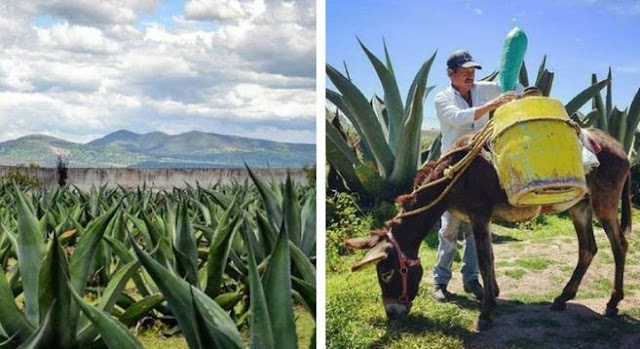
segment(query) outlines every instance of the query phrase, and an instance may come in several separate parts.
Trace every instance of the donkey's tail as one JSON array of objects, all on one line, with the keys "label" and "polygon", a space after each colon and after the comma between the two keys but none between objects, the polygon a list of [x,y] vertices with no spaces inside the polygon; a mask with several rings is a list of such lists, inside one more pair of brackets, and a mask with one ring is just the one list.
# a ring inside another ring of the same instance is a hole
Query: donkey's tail
[{"label": "donkey's tail", "polygon": [[621,214],[621,232],[626,235],[631,232],[632,225],[631,216],[631,206],[630,183],[630,173],[628,172],[626,177],[621,196],[622,203]]}]

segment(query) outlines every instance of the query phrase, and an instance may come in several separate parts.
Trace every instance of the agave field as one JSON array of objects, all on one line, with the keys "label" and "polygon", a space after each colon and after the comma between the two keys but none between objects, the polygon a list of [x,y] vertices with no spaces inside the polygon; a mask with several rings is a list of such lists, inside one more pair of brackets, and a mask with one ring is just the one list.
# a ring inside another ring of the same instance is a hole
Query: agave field
[{"label": "agave field", "polygon": [[278,348],[315,347],[314,330],[310,330],[304,342],[300,342],[300,327],[296,332],[296,324],[301,312],[315,320],[315,188],[291,183],[269,183],[252,175],[253,183],[211,188],[191,187],[165,192],[156,192],[143,188],[136,190],[97,188],[87,191],[62,187],[52,190],[29,189],[7,182],[0,183],[0,261],[5,272],[0,280],[0,348],[32,348],[45,347],[68,348],[143,348],[133,329],[144,319],[151,319],[183,337],[190,348]]}]

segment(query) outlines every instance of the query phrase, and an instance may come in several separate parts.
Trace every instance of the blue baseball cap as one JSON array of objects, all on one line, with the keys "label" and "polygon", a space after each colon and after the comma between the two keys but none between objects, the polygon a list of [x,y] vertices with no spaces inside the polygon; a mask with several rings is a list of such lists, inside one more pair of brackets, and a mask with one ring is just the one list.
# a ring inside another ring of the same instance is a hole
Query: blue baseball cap
[{"label": "blue baseball cap", "polygon": [[482,69],[482,67],[475,62],[474,62],[472,57],[468,51],[464,50],[458,50],[453,52],[450,56],[447,61],[447,67],[451,69],[464,68],[475,67],[473,68]]}]

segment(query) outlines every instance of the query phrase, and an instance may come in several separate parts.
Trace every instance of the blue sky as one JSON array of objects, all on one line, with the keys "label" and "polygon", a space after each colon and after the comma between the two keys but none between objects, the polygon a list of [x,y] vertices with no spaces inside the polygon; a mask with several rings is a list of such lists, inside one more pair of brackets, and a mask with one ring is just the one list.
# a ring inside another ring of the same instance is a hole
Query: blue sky
[{"label": "blue sky", "polygon": [[613,75],[613,103],[622,109],[629,106],[634,95],[640,86],[640,44],[637,39],[640,32],[640,1],[618,0],[587,0],[487,1],[461,0],[432,1],[402,0],[346,1],[326,0],[326,47],[327,63],[344,72],[343,61],[346,61],[351,78],[367,97],[382,91],[374,71],[356,40],[356,36],[379,57],[383,57],[382,37],[386,40],[403,97],[418,69],[437,49],[437,54],[427,85],[436,85],[436,89],[427,97],[423,128],[438,127],[432,100],[435,93],[450,84],[445,72],[447,56],[453,51],[462,48],[468,49],[483,69],[476,72],[476,78],[480,78],[498,68],[504,37],[515,26],[522,28],[530,40],[525,58],[530,80],[534,80],[543,55],[547,54],[547,66],[555,75],[551,96],[566,102],[590,84],[591,73],[596,73],[600,79],[605,78],[610,65]]},{"label": "blue sky", "polygon": [[84,143],[121,129],[142,133],[157,131],[175,134],[194,130],[290,142],[315,143],[316,85],[316,37],[315,0],[192,0],[180,1],[158,0],[112,0],[90,1],[68,0],[0,0],[0,125],[0,142],[31,134],[42,134]]}]

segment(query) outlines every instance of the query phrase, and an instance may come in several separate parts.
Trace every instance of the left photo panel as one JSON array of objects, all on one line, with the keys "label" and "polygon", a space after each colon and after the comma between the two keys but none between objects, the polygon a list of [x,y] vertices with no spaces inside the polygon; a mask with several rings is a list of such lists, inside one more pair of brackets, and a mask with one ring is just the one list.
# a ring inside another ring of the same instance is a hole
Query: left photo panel
[{"label": "left photo panel", "polygon": [[123,0],[87,1],[1,0],[0,5],[0,215],[0,347],[117,348],[316,348],[316,85],[316,1]]}]

